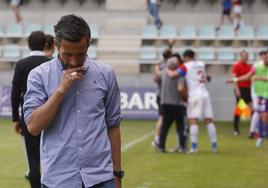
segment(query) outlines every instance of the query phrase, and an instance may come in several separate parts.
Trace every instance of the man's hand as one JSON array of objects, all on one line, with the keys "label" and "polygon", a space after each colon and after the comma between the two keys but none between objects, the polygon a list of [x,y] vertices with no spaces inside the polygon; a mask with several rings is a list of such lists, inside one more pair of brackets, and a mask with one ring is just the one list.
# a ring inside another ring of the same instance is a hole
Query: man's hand
[{"label": "man's hand", "polygon": [[117,188],[121,188],[122,186],[121,179],[119,177],[115,177],[114,179],[116,187]]},{"label": "man's hand", "polygon": [[83,71],[82,67],[76,67],[78,68],[67,69],[69,70],[64,70],[62,75],[59,87],[63,93],[67,92],[71,86],[74,81],[77,80],[82,80],[83,78],[83,76],[82,71]]},{"label": "man's hand", "polygon": [[235,95],[238,99],[239,98],[241,97],[241,93],[239,89],[235,89]]},{"label": "man's hand", "polygon": [[16,133],[22,135],[22,130],[21,125],[19,121],[17,121],[13,123],[13,126]]},{"label": "man's hand", "polygon": [[268,78],[265,76],[255,76],[251,79],[254,81],[264,81],[264,82],[268,81]]},{"label": "man's hand", "polygon": [[231,79],[224,81],[228,84],[233,83],[235,83],[239,80],[235,77]]},{"label": "man's hand", "polygon": [[174,78],[178,77],[179,75],[177,71],[175,70],[166,69],[166,71],[169,77]]}]

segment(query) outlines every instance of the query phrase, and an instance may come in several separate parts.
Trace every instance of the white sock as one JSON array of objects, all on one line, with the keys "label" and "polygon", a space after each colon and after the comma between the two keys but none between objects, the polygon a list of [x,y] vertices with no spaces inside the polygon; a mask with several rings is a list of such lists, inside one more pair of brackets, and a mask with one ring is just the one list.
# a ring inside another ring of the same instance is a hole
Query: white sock
[{"label": "white sock", "polygon": [[239,22],[240,27],[245,25],[243,20],[241,18]]},{"label": "white sock", "polygon": [[235,18],[234,17],[233,24],[234,29],[236,29],[236,28],[238,25],[238,20],[239,19]]},{"label": "white sock", "polygon": [[214,124],[215,123],[210,123],[207,125],[207,130],[212,144],[213,143],[217,143],[217,137],[216,128]]},{"label": "white sock", "polygon": [[156,143],[159,144],[160,142],[160,136],[159,135],[155,135],[155,139],[154,137]]},{"label": "white sock", "polygon": [[260,117],[258,112],[255,111],[252,116],[251,118],[250,129],[250,133],[254,132],[258,132],[257,125],[258,122]]},{"label": "white sock", "polygon": [[199,129],[198,125],[191,125],[190,128],[190,135],[191,143],[193,143],[197,144],[198,142],[198,137]]}]

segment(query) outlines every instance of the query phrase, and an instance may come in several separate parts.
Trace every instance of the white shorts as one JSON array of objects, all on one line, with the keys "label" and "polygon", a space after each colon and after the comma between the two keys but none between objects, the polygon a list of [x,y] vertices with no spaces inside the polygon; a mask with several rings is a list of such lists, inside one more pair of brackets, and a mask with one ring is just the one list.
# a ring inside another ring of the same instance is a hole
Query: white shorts
[{"label": "white shorts", "polygon": [[17,7],[21,5],[21,0],[11,0],[10,5],[12,6],[16,6]]},{"label": "white shorts", "polygon": [[210,97],[208,93],[206,93],[204,94],[202,96],[202,94],[197,97],[190,97],[188,98],[187,115],[188,119],[200,119],[204,118],[211,119],[213,118],[213,112]]},{"label": "white shorts", "polygon": [[238,5],[235,5],[234,8],[234,13],[237,14],[241,14],[242,12],[242,6]]}]

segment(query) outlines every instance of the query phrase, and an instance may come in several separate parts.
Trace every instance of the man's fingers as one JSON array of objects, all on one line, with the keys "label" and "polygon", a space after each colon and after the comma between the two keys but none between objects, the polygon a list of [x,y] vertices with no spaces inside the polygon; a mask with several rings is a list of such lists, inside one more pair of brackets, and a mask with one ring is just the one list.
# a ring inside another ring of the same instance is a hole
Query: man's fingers
[{"label": "man's fingers", "polygon": [[72,68],[65,71],[68,73],[76,72],[80,72],[84,69],[83,68],[81,65],[80,67]]},{"label": "man's fingers", "polygon": [[72,81],[77,80],[82,80],[83,78],[83,74],[79,72],[73,72],[69,75],[71,76],[71,80],[74,80]]}]

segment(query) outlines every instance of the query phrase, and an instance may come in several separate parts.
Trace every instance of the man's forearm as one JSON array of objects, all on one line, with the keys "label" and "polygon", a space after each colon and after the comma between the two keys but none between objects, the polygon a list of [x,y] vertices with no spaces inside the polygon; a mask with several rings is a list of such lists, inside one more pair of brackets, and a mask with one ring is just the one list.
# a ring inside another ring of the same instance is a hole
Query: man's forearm
[{"label": "man's forearm", "polygon": [[28,122],[28,131],[33,135],[37,135],[44,129],[48,127],[54,118],[64,97],[64,93],[61,88],[57,88],[50,98],[41,106],[33,111]]},{"label": "man's forearm", "polygon": [[115,171],[120,171],[121,169],[121,143],[120,132],[120,128],[113,127],[115,128],[109,128],[108,131],[108,135],[110,142],[111,146],[112,154],[113,167]]}]

